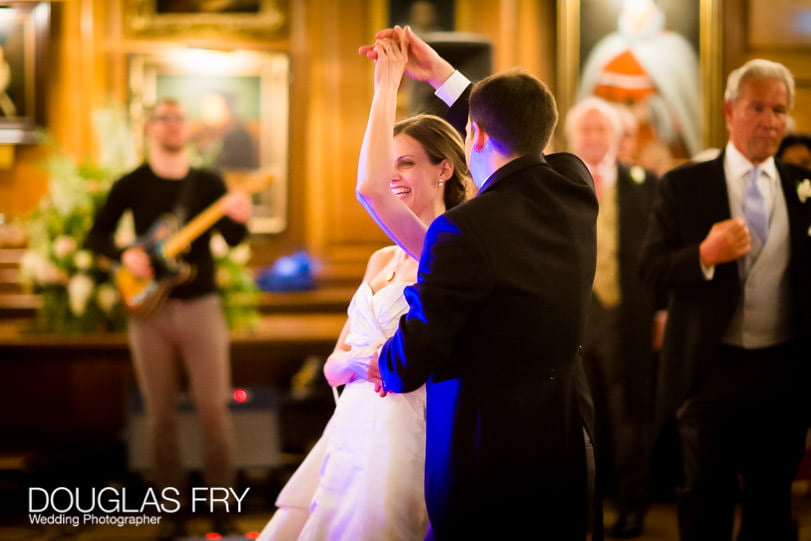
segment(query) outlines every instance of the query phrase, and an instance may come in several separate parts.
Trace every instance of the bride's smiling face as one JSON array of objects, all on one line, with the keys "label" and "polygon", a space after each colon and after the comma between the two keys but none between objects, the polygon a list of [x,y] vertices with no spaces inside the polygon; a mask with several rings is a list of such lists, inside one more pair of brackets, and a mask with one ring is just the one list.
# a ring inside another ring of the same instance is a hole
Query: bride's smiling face
[{"label": "bride's smiling face", "polygon": [[440,182],[447,169],[447,162],[443,160],[438,164],[432,164],[422,145],[412,137],[404,133],[400,133],[394,137],[394,145],[395,155],[393,175],[390,184],[392,192],[404,201],[407,206],[419,217],[423,217],[427,211],[431,215],[426,217],[432,219],[444,211],[443,186]]}]

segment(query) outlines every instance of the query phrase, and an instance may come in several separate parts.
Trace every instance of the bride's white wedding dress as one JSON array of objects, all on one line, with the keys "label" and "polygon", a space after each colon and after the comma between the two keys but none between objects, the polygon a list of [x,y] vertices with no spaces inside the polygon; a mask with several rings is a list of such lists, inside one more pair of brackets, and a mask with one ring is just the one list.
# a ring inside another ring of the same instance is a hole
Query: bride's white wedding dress
[{"label": "bride's white wedding dress", "polygon": [[[296,507],[309,510],[309,515],[299,536],[299,541],[423,540],[428,524],[424,495],[425,414],[425,387],[408,394],[390,394],[381,398],[375,393],[373,384],[362,380],[356,380],[346,385],[335,410],[320,439],[280,493],[276,503],[278,507]],[[375,292],[363,282],[353,297],[348,310],[351,331],[345,342],[355,349],[377,350],[397,329],[399,318],[409,309],[402,293],[407,283],[394,282]]]}]

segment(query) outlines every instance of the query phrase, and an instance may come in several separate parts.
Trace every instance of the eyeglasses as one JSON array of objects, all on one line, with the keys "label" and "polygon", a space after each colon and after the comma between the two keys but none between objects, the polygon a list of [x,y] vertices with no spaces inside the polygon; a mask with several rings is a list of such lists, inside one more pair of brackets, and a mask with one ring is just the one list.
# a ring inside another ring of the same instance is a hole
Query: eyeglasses
[{"label": "eyeglasses", "polygon": [[181,115],[170,115],[158,115],[152,116],[150,120],[156,122],[167,123],[173,123],[182,124],[186,122],[186,117]]}]

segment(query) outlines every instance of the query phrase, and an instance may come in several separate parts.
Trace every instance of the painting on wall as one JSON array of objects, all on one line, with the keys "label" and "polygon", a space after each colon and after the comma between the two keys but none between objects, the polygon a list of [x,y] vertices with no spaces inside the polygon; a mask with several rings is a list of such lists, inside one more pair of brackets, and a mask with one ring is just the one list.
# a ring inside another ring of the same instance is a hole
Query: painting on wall
[{"label": "painting on wall", "polygon": [[[146,108],[160,99],[171,98],[181,101],[187,112],[191,129],[189,150],[193,165],[219,171],[227,181],[247,172],[271,171],[276,180],[254,197],[253,217],[249,227],[253,233],[279,233],[287,226],[288,101],[288,56],[280,53],[251,53],[244,51],[229,53],[206,51],[179,51],[174,53],[133,57],[131,65],[131,113],[136,126],[142,126]],[[143,140],[137,143],[142,152]]]},{"label": "painting on wall", "polygon": [[419,34],[427,32],[448,31],[454,31],[454,0],[389,0],[389,26],[398,25],[402,26],[409,25]]},{"label": "painting on wall", "polygon": [[128,31],[136,37],[155,37],[182,36],[186,38],[220,38],[225,37],[270,39],[283,36],[287,31],[289,15],[289,0],[127,0],[124,21]]},{"label": "painting on wall", "polygon": [[28,4],[15,4],[15,7],[0,7],[0,143],[10,144],[36,143],[39,139],[40,131],[45,123],[43,78],[50,20],[50,5],[46,1]]},{"label": "painting on wall", "polygon": [[714,54],[706,44],[712,41],[711,14],[715,8],[713,0],[622,0],[611,2],[600,0],[584,0],[572,2],[560,0],[559,4],[563,53],[561,58],[562,114],[579,100],[589,96],[597,96],[617,105],[636,127],[636,146],[634,159],[643,165],[659,163],[677,163],[688,159],[702,150],[707,142],[708,126],[702,124],[706,119],[709,96],[713,94],[718,78],[707,71],[719,67],[720,55]]}]

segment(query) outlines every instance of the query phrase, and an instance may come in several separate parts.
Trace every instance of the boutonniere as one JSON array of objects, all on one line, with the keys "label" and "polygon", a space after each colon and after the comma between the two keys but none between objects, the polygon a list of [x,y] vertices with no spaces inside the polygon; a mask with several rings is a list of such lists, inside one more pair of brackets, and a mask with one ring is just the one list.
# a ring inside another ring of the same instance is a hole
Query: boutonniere
[{"label": "boutonniere", "polygon": [[801,203],[805,203],[811,196],[811,180],[806,178],[801,181],[797,183],[797,194],[799,199]]},{"label": "boutonniere", "polygon": [[644,170],[641,166],[635,165],[630,168],[630,177],[636,184],[640,184],[644,183],[646,175]]}]

